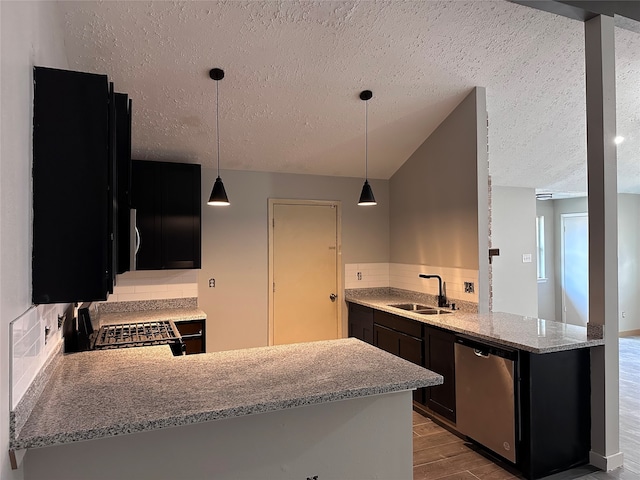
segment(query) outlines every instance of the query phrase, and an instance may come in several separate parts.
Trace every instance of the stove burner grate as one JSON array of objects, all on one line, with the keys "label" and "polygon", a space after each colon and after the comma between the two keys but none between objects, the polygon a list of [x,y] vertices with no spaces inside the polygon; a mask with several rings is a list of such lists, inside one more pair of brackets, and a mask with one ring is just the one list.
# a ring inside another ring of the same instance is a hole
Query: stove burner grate
[{"label": "stove burner grate", "polygon": [[96,337],[94,345],[94,349],[102,349],[157,345],[172,344],[181,342],[181,337],[172,321],[168,320],[166,321],[159,321],[132,323],[112,325],[105,325],[101,327]]}]

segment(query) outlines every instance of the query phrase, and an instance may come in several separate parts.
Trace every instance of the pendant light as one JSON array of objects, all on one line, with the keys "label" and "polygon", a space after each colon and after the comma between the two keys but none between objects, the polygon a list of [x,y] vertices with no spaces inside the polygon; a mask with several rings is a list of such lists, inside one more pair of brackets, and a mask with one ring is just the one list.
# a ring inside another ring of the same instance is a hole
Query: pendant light
[{"label": "pendant light", "polygon": [[365,90],[360,93],[360,99],[365,101],[365,180],[358,204],[360,206],[364,206],[377,205],[372,189],[368,182],[368,101],[373,97],[372,91],[368,90]]},{"label": "pendant light", "polygon": [[219,99],[218,82],[224,78],[224,71],[218,68],[214,68],[210,70],[209,74],[212,79],[216,81],[216,127],[217,149],[217,177],[213,186],[209,201],[207,203],[208,205],[219,206],[225,206],[230,205],[223,183],[220,176],[220,146],[219,123]]}]

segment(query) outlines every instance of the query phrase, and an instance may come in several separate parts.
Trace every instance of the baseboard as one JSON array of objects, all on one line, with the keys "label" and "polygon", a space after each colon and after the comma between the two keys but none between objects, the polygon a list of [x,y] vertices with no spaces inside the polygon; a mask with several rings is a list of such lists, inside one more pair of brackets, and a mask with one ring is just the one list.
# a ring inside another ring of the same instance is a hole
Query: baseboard
[{"label": "baseboard", "polygon": [[624,456],[622,452],[607,456],[603,456],[595,452],[591,451],[589,456],[589,460],[590,464],[601,470],[606,471],[610,471],[614,470],[623,466]]},{"label": "baseboard", "polygon": [[466,436],[458,431],[455,424],[449,420],[441,416],[426,406],[418,402],[413,401],[413,409],[419,413],[430,418],[435,423],[444,428],[448,430],[452,433],[461,438],[466,440]]},{"label": "baseboard", "polygon": [[620,331],[619,333],[619,337],[623,337],[640,336],[640,329],[634,329],[636,330]]}]

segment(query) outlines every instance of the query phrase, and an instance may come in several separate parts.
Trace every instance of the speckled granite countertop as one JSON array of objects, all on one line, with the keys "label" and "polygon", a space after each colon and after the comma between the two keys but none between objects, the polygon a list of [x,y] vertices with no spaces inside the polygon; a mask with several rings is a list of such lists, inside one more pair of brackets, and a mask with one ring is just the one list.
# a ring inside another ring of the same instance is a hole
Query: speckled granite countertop
[{"label": "speckled granite countertop", "polygon": [[405,390],[442,384],[443,377],[355,339],[337,340],[174,357],[167,346],[146,347],[85,352],[65,355],[49,381],[17,438],[11,441],[12,448],[19,449],[41,447],[183,425]]},{"label": "speckled granite countertop", "polygon": [[604,339],[587,339],[587,328],[547,320],[504,313],[496,313],[482,314],[457,311],[449,314],[435,315],[422,315],[387,306],[393,303],[414,303],[413,299],[391,294],[375,294],[367,295],[347,294],[346,301],[366,306],[455,332],[521,350],[539,354],[604,345]]},{"label": "speckled granite countertop", "polygon": [[198,308],[190,308],[171,308],[152,310],[128,311],[101,313],[97,319],[98,327],[104,325],[143,322],[167,320],[173,320],[174,322],[203,319],[206,319],[206,313]]}]

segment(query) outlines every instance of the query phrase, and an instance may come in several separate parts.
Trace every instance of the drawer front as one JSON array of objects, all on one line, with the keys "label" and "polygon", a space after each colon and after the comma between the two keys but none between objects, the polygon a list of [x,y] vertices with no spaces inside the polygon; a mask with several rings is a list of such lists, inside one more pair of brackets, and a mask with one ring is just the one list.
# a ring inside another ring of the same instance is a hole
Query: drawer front
[{"label": "drawer front", "polygon": [[423,324],[419,322],[377,310],[374,310],[374,323],[390,328],[397,331],[414,337],[421,338],[423,335]]},{"label": "drawer front", "polygon": [[187,335],[202,334],[204,331],[204,320],[192,320],[188,321],[174,322],[177,328],[181,335]]}]

